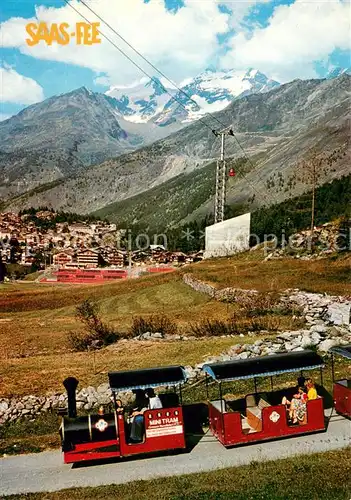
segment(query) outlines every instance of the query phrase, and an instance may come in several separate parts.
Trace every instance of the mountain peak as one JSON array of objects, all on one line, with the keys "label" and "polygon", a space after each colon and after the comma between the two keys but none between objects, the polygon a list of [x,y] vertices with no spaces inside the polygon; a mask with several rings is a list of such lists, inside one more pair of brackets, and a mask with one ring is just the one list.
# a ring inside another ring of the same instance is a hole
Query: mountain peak
[{"label": "mountain peak", "polygon": [[246,72],[245,74],[245,78],[255,78],[258,74],[261,75],[263,74],[258,71],[258,70],[253,68],[249,68]]},{"label": "mountain peak", "polygon": [[335,67],[330,69],[327,74],[325,78],[328,79],[336,78],[337,77],[343,74],[346,74],[351,75],[351,67],[345,68],[339,66],[335,66]]},{"label": "mountain peak", "polygon": [[[115,98],[116,109],[129,121],[140,123],[145,123],[152,120],[156,125],[164,127],[176,122],[181,123],[197,120],[203,113],[219,111],[227,106],[236,98],[250,94],[266,92],[281,84],[272,80],[255,68],[250,68],[246,71],[240,70],[215,71],[212,67],[208,67],[205,71],[194,77],[185,80],[179,85],[182,91],[178,91],[171,86],[164,83],[162,79],[155,76],[148,80],[144,79],[137,83],[130,86],[112,88],[105,94]],[[193,99],[188,100],[187,95]],[[194,99],[198,104],[193,103]],[[181,101],[182,106],[178,106]]]},{"label": "mountain peak", "polygon": [[86,88],[88,87],[82,86],[77,89],[77,93],[83,93],[87,95],[91,95],[94,93],[90,90]]},{"label": "mountain peak", "polygon": [[162,83],[158,77],[153,76],[145,85],[146,88],[152,88],[154,91],[154,96],[158,96],[161,95],[166,92],[165,86]]}]

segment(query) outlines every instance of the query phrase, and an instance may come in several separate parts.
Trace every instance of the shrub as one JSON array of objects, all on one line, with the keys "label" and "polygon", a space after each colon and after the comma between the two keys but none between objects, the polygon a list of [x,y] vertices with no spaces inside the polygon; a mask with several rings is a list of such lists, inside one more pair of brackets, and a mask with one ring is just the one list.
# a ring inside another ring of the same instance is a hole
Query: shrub
[{"label": "shrub", "polygon": [[133,322],[130,331],[131,336],[135,337],[143,334],[148,332],[153,333],[159,332],[165,335],[172,335],[177,334],[178,330],[176,323],[165,315],[155,315],[145,318],[140,316],[140,317],[133,318]]},{"label": "shrub", "polygon": [[246,317],[237,311],[227,320],[211,320],[207,319],[194,324],[190,324],[190,329],[193,335],[197,337],[206,337],[228,335],[235,335],[246,334],[250,332],[259,332],[263,330],[274,331],[278,331],[281,327],[281,318],[274,314],[269,314],[257,317]]},{"label": "shrub", "polygon": [[76,316],[78,320],[82,322],[85,327],[85,332],[69,332],[67,338],[70,347],[77,351],[83,351],[91,349],[97,349],[115,342],[119,339],[122,335],[106,324],[102,321],[99,315],[99,309],[98,304],[92,303],[89,299],[86,300],[76,308]]},{"label": "shrub", "polygon": [[193,335],[197,337],[216,336],[229,335],[232,333],[231,328],[231,323],[227,321],[227,322],[219,320],[211,320],[207,319],[198,323],[190,325],[191,330]]}]

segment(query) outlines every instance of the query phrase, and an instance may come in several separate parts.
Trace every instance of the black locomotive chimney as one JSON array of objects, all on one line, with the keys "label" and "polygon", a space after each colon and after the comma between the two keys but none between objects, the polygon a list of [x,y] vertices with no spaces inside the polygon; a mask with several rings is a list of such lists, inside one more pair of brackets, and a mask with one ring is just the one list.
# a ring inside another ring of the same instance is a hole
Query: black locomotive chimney
[{"label": "black locomotive chimney", "polygon": [[63,384],[67,392],[68,398],[68,414],[69,418],[74,418],[77,416],[76,401],[76,389],[79,383],[77,379],[73,377],[67,377],[63,382]]}]

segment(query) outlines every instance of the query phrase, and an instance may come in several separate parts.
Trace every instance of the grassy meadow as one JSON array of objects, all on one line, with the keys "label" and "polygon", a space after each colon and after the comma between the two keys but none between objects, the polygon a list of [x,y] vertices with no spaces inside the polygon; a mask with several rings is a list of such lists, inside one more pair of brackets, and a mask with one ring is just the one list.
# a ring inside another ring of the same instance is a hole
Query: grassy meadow
[{"label": "grassy meadow", "polygon": [[[203,294],[196,292],[182,282],[182,272],[191,272],[197,277],[220,287],[229,286],[245,288],[255,288],[261,291],[275,291],[298,287],[309,291],[333,293],[340,295],[351,295],[350,265],[351,259],[350,255],[310,262],[291,259],[262,262],[262,252],[248,252],[238,256],[206,261],[188,266],[173,274],[148,276],[137,279],[103,285],[57,285],[33,283],[9,283],[0,286],[0,376],[1,383],[0,396],[22,395],[30,393],[44,394],[48,391],[61,390],[61,380],[69,374],[76,376],[86,385],[98,383],[106,378],[106,372],[111,369],[128,369],[173,363],[194,364],[209,356],[218,354],[237,341],[232,338],[201,338],[184,342],[179,341],[118,343],[97,352],[95,356],[88,352],[73,352],[67,342],[67,332],[83,329],[75,316],[75,307],[85,299],[91,299],[99,304],[103,320],[109,323],[118,331],[127,333],[135,317],[157,314],[165,315],[175,322],[180,332],[190,334],[189,325],[205,320],[225,320],[235,313],[236,306],[215,301]],[[266,315],[262,316],[262,328],[274,331],[301,327],[301,318],[294,319],[291,315]],[[256,337],[244,337],[239,342],[249,342]]]},{"label": "grassy meadow", "polygon": [[228,257],[207,260],[189,267],[187,271],[193,273],[195,277],[221,288],[231,286],[246,289],[255,289],[262,292],[275,291],[298,288],[310,292],[351,296],[351,253],[349,252],[324,259],[310,261],[290,258],[278,260],[263,261],[263,250],[246,252],[234,257]]}]

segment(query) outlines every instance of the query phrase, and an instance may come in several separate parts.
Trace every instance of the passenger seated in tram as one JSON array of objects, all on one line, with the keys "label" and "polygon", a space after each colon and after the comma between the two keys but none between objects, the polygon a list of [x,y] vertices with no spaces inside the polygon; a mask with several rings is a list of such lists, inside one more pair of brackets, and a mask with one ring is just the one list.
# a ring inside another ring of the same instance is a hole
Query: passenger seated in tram
[{"label": "passenger seated in tram", "polygon": [[148,401],[143,390],[137,389],[132,391],[135,396],[135,402],[133,406],[133,410],[129,418],[129,423],[131,423],[131,427],[130,438],[131,442],[140,442],[143,440],[144,430],[144,418],[143,413],[147,410],[148,406]]},{"label": "passenger seated in tram", "polygon": [[162,409],[162,403],[159,397],[155,393],[153,388],[147,388],[145,393],[141,390],[136,390],[135,393],[136,397],[133,411],[130,417],[131,426],[130,439],[133,442],[139,442],[143,441],[144,433],[144,412],[148,409]]},{"label": "passenger seated in tram", "polygon": [[314,400],[318,398],[318,395],[316,390],[315,385],[312,379],[310,378],[308,378],[306,382],[306,384],[308,400]]},{"label": "passenger seated in tram", "polygon": [[155,392],[153,388],[148,388],[147,390],[146,388],[145,394],[148,399],[148,405],[149,409],[161,409],[163,406],[161,400],[159,396],[155,394]]},{"label": "passenger seated in tram", "polygon": [[124,408],[121,400],[119,399],[117,399],[116,402],[116,412],[118,413],[122,413],[124,412]]},{"label": "passenger seated in tram", "polygon": [[299,423],[297,421],[304,422],[307,411],[306,402],[307,404],[308,397],[305,391],[304,387],[299,387],[297,392],[292,399],[289,412],[289,417],[293,424]]},{"label": "passenger seated in tram", "polygon": [[299,377],[297,380],[297,384],[296,388],[293,389],[288,391],[288,395],[283,397],[282,400],[282,404],[287,405],[285,406],[290,407],[292,398],[299,392],[299,388],[305,386],[305,377]]}]

